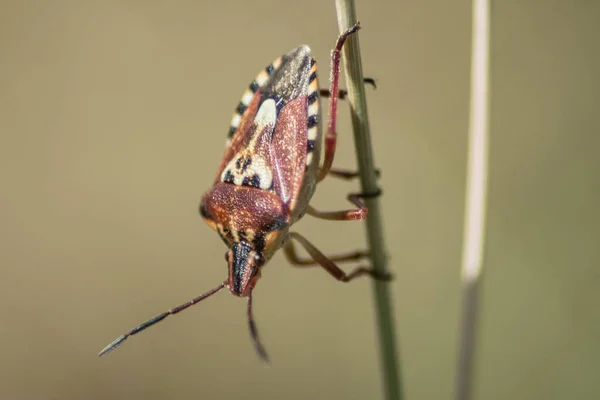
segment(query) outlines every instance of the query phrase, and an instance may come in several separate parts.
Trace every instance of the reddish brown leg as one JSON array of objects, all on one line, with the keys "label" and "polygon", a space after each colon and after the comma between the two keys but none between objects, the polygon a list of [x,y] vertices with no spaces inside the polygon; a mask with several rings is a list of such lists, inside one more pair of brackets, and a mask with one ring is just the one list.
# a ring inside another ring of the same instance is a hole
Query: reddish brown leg
[{"label": "reddish brown leg", "polygon": [[[359,176],[359,172],[344,169],[334,168],[332,167],[329,172],[329,175],[342,179],[349,180],[357,178]],[[376,172],[376,177],[379,178],[381,174],[379,169],[376,169],[375,174]]]},{"label": "reddish brown leg", "polygon": [[[322,253],[303,236],[296,232],[290,232],[290,239],[296,239],[315,261],[331,275],[338,280],[344,282],[348,282],[355,278],[366,274],[370,275],[374,278],[384,280],[391,280],[391,275],[382,275],[376,272],[374,269],[366,267],[358,267],[348,274],[347,274],[341,269],[330,259]],[[285,246],[286,254],[293,263],[295,261],[291,255],[296,250],[287,250],[294,247],[290,241],[288,241]]]},{"label": "reddish brown leg", "polygon": [[[294,266],[299,267],[313,267],[320,264],[312,258],[310,259],[300,258],[297,253],[294,245],[290,239],[284,247],[284,251],[288,259]],[[336,255],[327,257],[330,261],[334,262],[338,262],[355,261],[368,257],[368,252],[362,251],[357,251],[349,253]]]},{"label": "reddish brown leg", "polygon": [[[323,165],[319,171],[317,181],[323,180],[327,175],[332,165],[335,153],[336,145],[336,128],[337,106],[338,96],[333,96],[330,100],[330,115],[327,133],[325,137],[325,155]],[[338,93],[340,64],[341,50],[345,41],[350,34],[357,32],[361,28],[358,21],[354,26],[342,34],[338,39],[335,47],[332,53],[332,65],[330,93]]]},{"label": "reddish brown leg", "polygon": [[351,194],[347,197],[349,201],[358,207],[357,209],[344,210],[340,211],[328,211],[330,212],[319,211],[309,205],[307,207],[307,214],[320,219],[331,220],[358,220],[365,219],[368,213],[368,210],[360,197],[374,197],[378,196],[382,193],[380,192],[372,194]]},{"label": "reddish brown leg", "polygon": [[[338,98],[342,100],[344,100],[348,94],[346,89],[339,89],[338,92]],[[321,97],[325,97],[328,98],[330,97],[331,93],[328,89],[320,89],[319,93]],[[368,77],[363,79],[363,82],[371,85],[376,89],[377,87],[374,79],[372,78],[368,78]]]}]

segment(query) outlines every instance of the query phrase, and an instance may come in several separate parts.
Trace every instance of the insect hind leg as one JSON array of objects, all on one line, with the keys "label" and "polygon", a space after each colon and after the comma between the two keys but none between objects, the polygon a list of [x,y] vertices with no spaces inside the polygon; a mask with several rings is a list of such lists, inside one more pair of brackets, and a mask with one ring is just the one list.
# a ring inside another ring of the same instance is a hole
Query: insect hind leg
[{"label": "insect hind leg", "polygon": [[[290,232],[290,239],[295,239],[306,250],[317,265],[319,265],[337,280],[343,282],[348,282],[360,276],[369,275],[375,279],[388,281],[392,279],[391,274],[382,274],[369,267],[359,267],[348,273],[345,272],[336,265],[334,261],[326,256],[320,251],[302,235],[296,232]],[[292,263],[297,260],[297,256],[295,256],[295,249],[291,241],[286,242],[285,253]]]},{"label": "insect hind leg", "polygon": [[[295,267],[302,268],[318,266],[320,264],[312,258],[303,258],[299,257],[297,253],[296,248],[291,240],[287,242],[284,248],[285,255],[288,259]],[[333,262],[342,262],[355,261],[363,259],[369,257],[369,252],[357,250],[357,251],[337,255],[327,256],[328,259]]]}]

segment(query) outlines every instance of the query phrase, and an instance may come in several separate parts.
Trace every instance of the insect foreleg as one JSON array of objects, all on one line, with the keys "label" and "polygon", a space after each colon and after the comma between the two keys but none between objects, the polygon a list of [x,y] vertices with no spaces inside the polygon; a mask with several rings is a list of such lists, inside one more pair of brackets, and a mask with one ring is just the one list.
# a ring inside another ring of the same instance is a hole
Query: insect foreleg
[{"label": "insect foreleg", "polygon": [[[349,180],[357,178],[359,176],[359,172],[357,171],[345,170],[347,169],[334,168],[332,167],[329,171],[328,175],[342,179]],[[377,178],[379,178],[381,174],[380,170],[376,168],[375,173]]]},{"label": "insect foreleg", "polygon": [[[338,92],[338,98],[342,100],[344,100],[346,97],[348,93],[346,89],[339,89]],[[327,89],[320,89],[319,94],[321,97],[325,97],[328,98],[331,96],[331,92]],[[376,89],[377,87],[374,79],[367,77],[363,79],[363,82],[371,85]]]},{"label": "insect foreleg", "polygon": [[[329,105],[330,109],[327,133],[325,137],[325,155],[323,165],[319,171],[317,181],[323,180],[327,175],[332,165],[335,153],[337,138],[336,128],[337,110],[337,96],[333,96],[330,100]],[[330,93],[338,93],[341,50],[348,36],[353,33],[357,32],[360,28],[358,21],[354,26],[343,33],[338,39],[335,47],[332,53],[332,65]]]}]

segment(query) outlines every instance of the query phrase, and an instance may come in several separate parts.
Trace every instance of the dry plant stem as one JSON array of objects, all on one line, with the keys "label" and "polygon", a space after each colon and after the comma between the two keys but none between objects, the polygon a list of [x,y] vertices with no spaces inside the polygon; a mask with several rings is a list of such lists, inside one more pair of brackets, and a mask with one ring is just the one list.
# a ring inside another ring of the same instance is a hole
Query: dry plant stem
[{"label": "dry plant stem", "polygon": [[[351,109],[352,121],[361,184],[363,193],[378,193],[377,178],[372,150],[359,46],[358,35],[351,35],[343,48],[343,62],[348,92],[348,98]],[[394,317],[389,289],[390,284],[379,280],[373,280],[379,341],[383,376],[384,392],[387,399],[392,400],[401,399],[402,393],[400,377],[400,372],[398,366]],[[374,269],[383,276],[387,273],[387,259],[378,197],[366,197],[365,201],[369,214],[366,220],[368,239],[371,257]],[[336,0],[336,7],[340,32],[346,31],[357,21],[355,13],[354,0]]]},{"label": "dry plant stem", "polygon": [[456,380],[455,400],[468,400],[472,397],[473,379],[473,367],[476,344],[476,329],[478,297],[478,289],[481,284],[484,252],[487,185],[489,126],[489,59],[490,27],[490,0],[473,0],[471,87],[470,120],[469,125],[469,155],[467,171],[467,179],[462,263],[463,307]]}]

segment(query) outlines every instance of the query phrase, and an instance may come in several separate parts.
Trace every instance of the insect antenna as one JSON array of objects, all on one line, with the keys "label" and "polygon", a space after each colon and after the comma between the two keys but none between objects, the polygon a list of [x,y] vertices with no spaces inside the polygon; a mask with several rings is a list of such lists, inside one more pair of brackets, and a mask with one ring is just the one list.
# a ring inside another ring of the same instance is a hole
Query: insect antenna
[{"label": "insect antenna", "polygon": [[250,333],[255,345],[257,351],[265,363],[270,363],[268,356],[265,349],[260,340],[252,312],[252,291],[250,291],[248,297],[248,318]]},{"label": "insect antenna", "polygon": [[187,302],[156,316],[146,321],[117,338],[103,349],[99,354],[100,357],[110,352],[115,349],[125,341],[128,337],[136,334],[161,321],[170,315],[178,313],[216,293],[226,286],[227,280],[215,288]]}]

